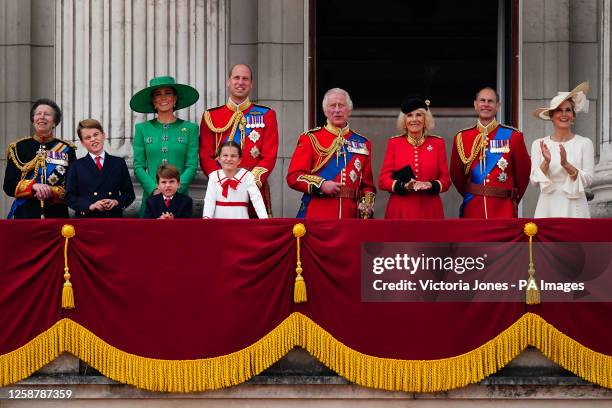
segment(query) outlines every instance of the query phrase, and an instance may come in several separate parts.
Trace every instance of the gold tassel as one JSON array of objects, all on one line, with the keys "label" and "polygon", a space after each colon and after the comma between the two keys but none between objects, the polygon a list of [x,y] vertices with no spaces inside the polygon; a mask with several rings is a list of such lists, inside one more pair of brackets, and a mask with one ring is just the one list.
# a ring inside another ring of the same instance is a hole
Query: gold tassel
[{"label": "gold tassel", "polygon": [[524,232],[529,238],[529,248],[530,260],[528,272],[529,275],[527,283],[526,296],[526,303],[529,305],[536,305],[541,303],[541,297],[539,288],[535,279],[535,270],[533,260],[533,237],[537,234],[538,230],[537,226],[534,222],[530,222],[524,225]]},{"label": "gold tassel", "polygon": [[70,281],[71,276],[69,272],[68,261],[68,256],[67,252],[69,239],[75,236],[75,227],[69,224],[65,224],[62,228],[61,233],[64,238],[65,236],[64,253],[64,260],[65,264],[64,271],[64,278],[65,280],[62,291],[62,308],[67,309],[74,309],[75,307],[74,295],[72,285]]},{"label": "gold tassel", "polygon": [[301,265],[300,244],[300,239],[305,235],[306,231],[304,224],[300,223],[294,225],[293,230],[293,234],[297,240],[297,257],[296,274],[294,289],[294,303],[305,303],[307,300],[307,293],[305,281],[302,275],[303,270]]}]

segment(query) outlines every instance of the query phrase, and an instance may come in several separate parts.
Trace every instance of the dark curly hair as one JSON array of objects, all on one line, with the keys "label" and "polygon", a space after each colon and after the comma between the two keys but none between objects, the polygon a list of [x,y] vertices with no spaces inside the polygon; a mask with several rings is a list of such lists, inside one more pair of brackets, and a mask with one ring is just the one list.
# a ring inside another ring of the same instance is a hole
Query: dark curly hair
[{"label": "dark curly hair", "polygon": [[54,122],[55,126],[58,126],[62,119],[62,112],[58,105],[52,100],[47,98],[40,98],[35,101],[30,111],[30,115],[31,123],[35,122],[34,121],[34,114],[37,107],[41,105],[47,105],[51,107],[54,111]]}]

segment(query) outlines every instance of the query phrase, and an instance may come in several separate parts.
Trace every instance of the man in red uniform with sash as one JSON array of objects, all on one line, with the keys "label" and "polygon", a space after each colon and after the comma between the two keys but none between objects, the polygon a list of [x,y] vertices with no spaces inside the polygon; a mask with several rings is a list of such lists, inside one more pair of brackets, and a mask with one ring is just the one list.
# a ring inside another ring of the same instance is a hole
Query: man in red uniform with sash
[{"label": "man in red uniform with sash", "polygon": [[323,109],[328,122],[325,127],[312,129],[299,136],[296,148],[288,170],[287,181],[290,187],[304,193],[297,218],[368,218],[372,215],[376,189],[374,185],[371,166],[371,144],[369,140],[349,129],[348,119],[352,111],[352,102],[347,92],[337,87],[328,91],[323,98]]},{"label": "man in red uniform with sash", "polygon": [[260,189],[270,217],[271,217],[270,191],[267,179],[275,165],[278,147],[278,130],[276,114],[271,108],[253,103],[248,99],[252,88],[252,72],[249,66],[242,64],[235,64],[230,71],[227,83],[228,90],[230,95],[226,104],[206,111],[203,116],[200,128],[200,165],[205,174],[209,175],[214,171],[221,168],[216,159],[218,146],[227,141],[234,141],[241,145],[243,153],[241,166],[254,174],[256,182]]},{"label": "man in red uniform with sash", "polygon": [[500,105],[498,95],[494,89],[487,87],[478,92],[474,105],[479,120],[475,126],[460,131],[455,137],[451,156],[450,175],[453,183],[464,199],[460,209],[460,218],[512,218],[518,215],[517,206],[528,185],[531,164],[522,133],[516,129],[497,123],[495,117]]}]

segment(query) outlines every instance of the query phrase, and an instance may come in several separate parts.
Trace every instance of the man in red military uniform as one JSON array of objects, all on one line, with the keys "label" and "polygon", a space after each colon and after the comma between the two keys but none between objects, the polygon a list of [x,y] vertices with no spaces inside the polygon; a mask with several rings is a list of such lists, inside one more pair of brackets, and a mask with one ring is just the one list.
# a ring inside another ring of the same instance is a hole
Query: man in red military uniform
[{"label": "man in red military uniform", "polygon": [[230,71],[227,86],[230,95],[226,104],[206,111],[203,116],[200,128],[200,165],[206,176],[221,168],[216,158],[218,146],[227,141],[235,141],[241,145],[243,153],[241,166],[252,172],[264,198],[269,215],[271,218],[270,192],[267,180],[275,165],[278,147],[278,130],[276,114],[271,108],[253,103],[248,99],[252,88],[252,72],[249,66],[242,64],[235,64]]},{"label": "man in red military uniform", "polygon": [[347,92],[337,87],[328,91],[323,98],[323,109],[328,122],[325,127],[312,129],[300,135],[288,170],[287,181],[290,187],[304,193],[297,218],[354,218],[359,217],[368,218],[372,215],[376,189],[374,185],[371,166],[371,144],[369,140],[349,129],[348,119],[352,111],[352,102]]},{"label": "man in red military uniform", "polygon": [[517,206],[528,185],[531,164],[522,133],[516,129],[497,123],[495,117],[500,105],[498,95],[494,89],[487,87],[478,92],[474,105],[478,118],[477,125],[460,131],[455,137],[451,156],[450,173],[453,183],[464,199],[460,209],[460,217],[465,218],[512,218],[518,215]]}]

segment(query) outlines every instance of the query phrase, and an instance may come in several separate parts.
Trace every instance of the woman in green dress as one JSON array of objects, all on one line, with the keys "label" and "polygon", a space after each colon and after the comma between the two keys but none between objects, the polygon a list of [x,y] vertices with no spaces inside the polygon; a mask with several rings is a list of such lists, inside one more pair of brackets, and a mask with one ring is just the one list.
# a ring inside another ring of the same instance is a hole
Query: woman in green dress
[{"label": "woman in green dress", "polygon": [[146,199],[151,195],[160,193],[157,188],[156,175],[157,168],[163,164],[171,164],[177,167],[180,173],[180,192],[188,195],[188,188],[195,176],[199,163],[198,155],[199,145],[199,129],[197,124],[180,119],[175,115],[175,111],[193,105],[199,98],[199,92],[190,86],[176,83],[175,78],[168,76],[162,76],[151,79],[148,87],[138,92],[131,98],[130,106],[133,111],[144,113],[157,113],[156,118],[136,124],[134,138],[134,173],[143,188],[143,194],[140,211],[140,217],[144,212]]}]

